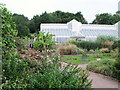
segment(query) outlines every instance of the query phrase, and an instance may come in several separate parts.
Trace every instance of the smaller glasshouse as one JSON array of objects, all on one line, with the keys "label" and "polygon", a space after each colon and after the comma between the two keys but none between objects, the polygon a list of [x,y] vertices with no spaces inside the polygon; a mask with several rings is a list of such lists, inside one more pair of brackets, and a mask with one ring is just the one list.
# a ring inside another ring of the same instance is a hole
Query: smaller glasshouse
[{"label": "smaller glasshouse", "polygon": [[81,24],[83,23],[76,21],[78,20],[73,19],[73,20],[65,24],[51,23],[42,23],[41,26],[40,25],[42,31],[46,33],[50,32],[48,33],[55,35],[53,38],[53,41],[57,41],[59,43],[57,44],[64,43],[65,43],[69,41],[70,40],[76,39],[80,40],[89,41],[95,41],[99,35],[103,35],[114,36],[117,38],[118,38],[118,29],[120,26],[120,22],[119,22],[114,25],[105,25],[89,24]]}]

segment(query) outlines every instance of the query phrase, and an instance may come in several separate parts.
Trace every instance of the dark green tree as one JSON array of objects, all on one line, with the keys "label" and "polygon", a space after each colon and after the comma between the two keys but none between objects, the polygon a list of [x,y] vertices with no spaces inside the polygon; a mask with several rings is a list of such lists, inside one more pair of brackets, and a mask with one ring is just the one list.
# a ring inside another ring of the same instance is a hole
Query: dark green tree
[{"label": "dark green tree", "polygon": [[60,10],[50,13],[45,12],[40,15],[37,15],[33,17],[30,21],[29,28],[31,33],[37,32],[40,31],[40,24],[43,23],[66,23],[72,20],[73,19],[75,19],[82,23],[87,23],[87,22],[81,13],[82,12],[77,12],[76,14],[67,12],[59,11]]},{"label": "dark green tree", "polygon": [[105,24],[112,25],[118,22],[119,20],[120,22],[120,16],[117,14],[112,15],[108,13],[104,13],[100,14],[97,14],[96,17],[92,23],[95,24]]},{"label": "dark green tree", "polygon": [[75,20],[77,20],[82,23],[85,24],[87,24],[87,22],[83,16],[81,12],[77,12],[75,15],[75,17],[79,18]]},{"label": "dark green tree", "polygon": [[96,19],[91,23],[96,24],[112,24],[111,21],[112,17],[111,19],[112,15],[108,13],[104,13],[102,14],[98,14],[96,15]]},{"label": "dark green tree", "polygon": [[116,14],[115,13],[112,17],[112,24],[114,24],[120,21],[120,15]]},{"label": "dark green tree", "polygon": [[40,19],[41,23],[51,23],[52,22],[52,18],[51,14],[50,14],[46,12],[44,12],[41,16],[40,14]]},{"label": "dark green tree", "polygon": [[23,15],[15,14],[13,14],[13,20],[16,24],[16,27],[18,31],[18,36],[27,36],[29,33],[29,29],[28,24],[29,26],[29,22],[28,18]]},{"label": "dark green tree", "polygon": [[40,30],[40,26],[41,22],[40,17],[41,16],[37,15],[35,16],[30,20],[29,27],[31,33],[34,33],[39,31]]}]

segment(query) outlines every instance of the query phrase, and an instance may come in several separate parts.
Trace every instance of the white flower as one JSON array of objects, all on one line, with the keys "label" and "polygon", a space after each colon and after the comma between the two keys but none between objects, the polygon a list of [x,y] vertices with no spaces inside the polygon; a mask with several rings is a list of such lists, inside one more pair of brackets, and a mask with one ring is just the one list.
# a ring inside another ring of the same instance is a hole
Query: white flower
[{"label": "white flower", "polygon": [[97,61],[100,61],[102,59],[98,58]]}]

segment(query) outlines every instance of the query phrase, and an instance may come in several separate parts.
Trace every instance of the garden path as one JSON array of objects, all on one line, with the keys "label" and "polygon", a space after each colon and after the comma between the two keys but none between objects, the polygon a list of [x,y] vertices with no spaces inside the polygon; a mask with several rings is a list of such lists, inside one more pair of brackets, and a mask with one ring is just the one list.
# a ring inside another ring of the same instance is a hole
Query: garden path
[{"label": "garden path", "polygon": [[[91,72],[88,73],[90,74],[89,79],[93,80],[92,81],[92,88],[119,88],[119,90],[120,90],[120,83],[118,83],[118,81],[113,79],[113,78],[100,74]],[[80,67],[86,70],[86,68],[87,64],[79,64],[78,67]],[[67,65],[67,63],[63,62],[62,63],[63,66]]]}]

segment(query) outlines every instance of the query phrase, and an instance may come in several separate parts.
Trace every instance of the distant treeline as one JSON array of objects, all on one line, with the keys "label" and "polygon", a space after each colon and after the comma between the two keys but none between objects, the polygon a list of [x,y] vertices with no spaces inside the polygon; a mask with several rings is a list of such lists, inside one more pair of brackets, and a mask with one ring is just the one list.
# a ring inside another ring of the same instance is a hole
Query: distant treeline
[{"label": "distant treeline", "polygon": [[[17,14],[13,14],[13,20],[16,24],[16,27],[18,31],[18,36],[26,36],[30,34],[28,33],[34,33],[39,31],[40,29],[40,24],[43,23],[66,23],[72,20],[73,19],[75,19],[83,24],[87,24],[87,22],[85,18],[84,17],[81,12],[78,12],[74,14],[74,13],[65,12],[61,11],[54,11],[56,12],[49,13],[45,12],[40,15],[38,15],[32,16],[34,17],[30,20],[26,17],[23,15]],[[119,20],[120,22],[120,17],[117,13],[113,15],[112,15],[108,13],[105,13],[101,14],[97,14],[95,19],[94,19],[92,23],[95,24],[106,24],[111,25],[117,23]]]}]

